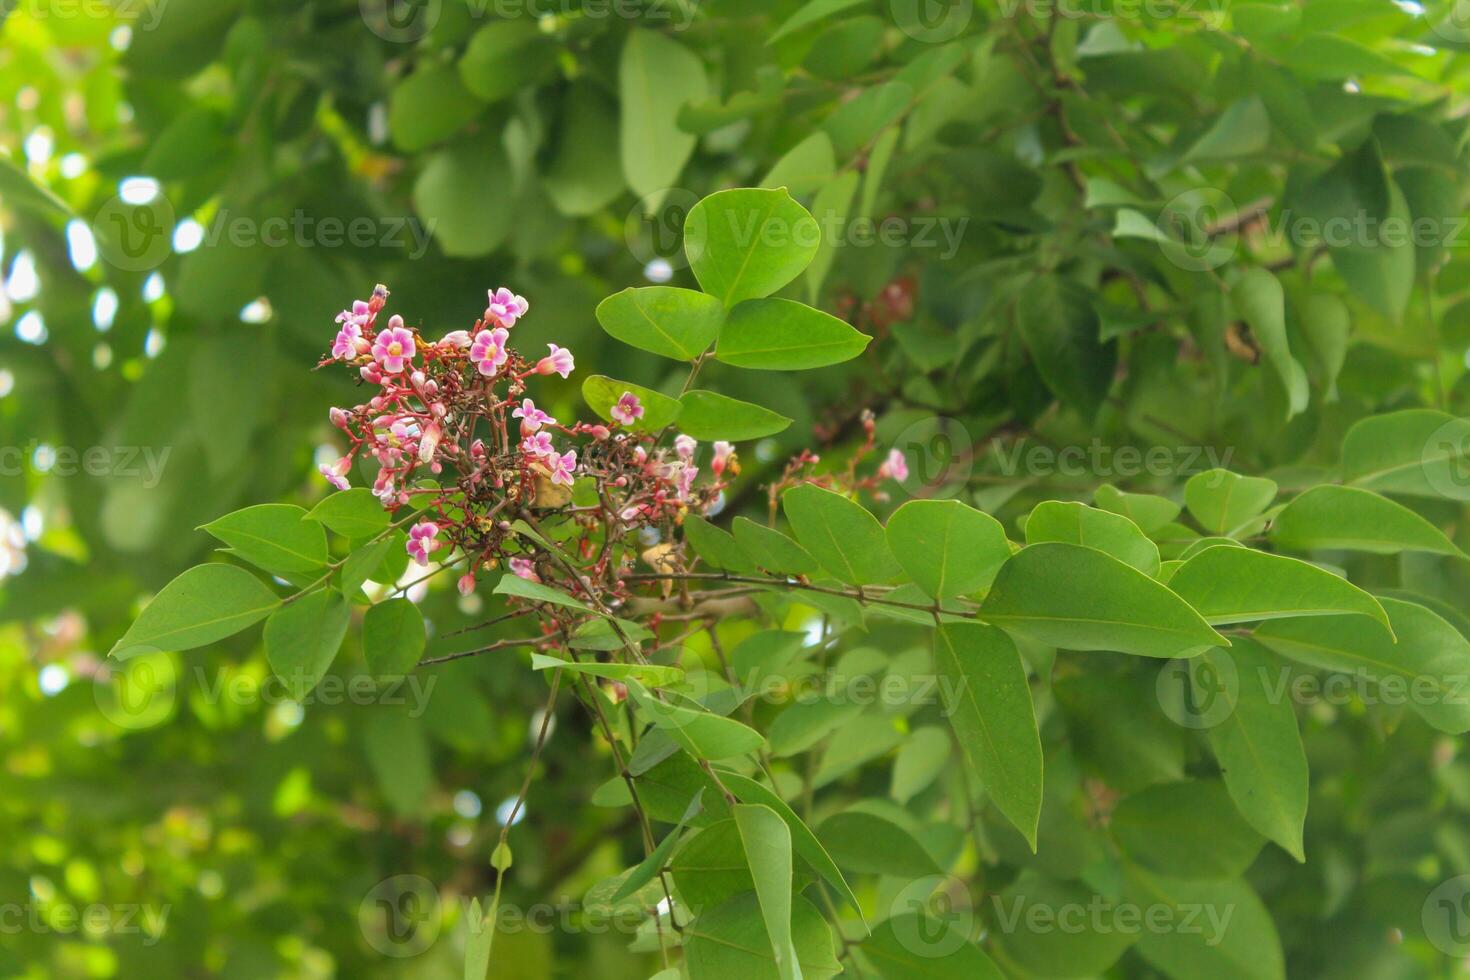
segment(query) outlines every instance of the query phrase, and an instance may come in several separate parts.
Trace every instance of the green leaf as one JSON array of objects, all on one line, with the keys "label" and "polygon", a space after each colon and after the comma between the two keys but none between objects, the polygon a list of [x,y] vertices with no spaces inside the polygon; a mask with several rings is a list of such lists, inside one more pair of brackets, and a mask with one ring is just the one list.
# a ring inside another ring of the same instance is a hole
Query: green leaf
[{"label": "green leaf", "polygon": [[367,488],[354,488],[332,494],[324,499],[305,515],[306,519],[319,522],[333,531],[350,539],[359,540],[371,537],[387,529],[391,520],[381,501]]},{"label": "green leaf", "polygon": [[1259,97],[1251,96],[1232,103],[1220,116],[1211,127],[1189,150],[1183,158],[1188,162],[1205,162],[1234,159],[1259,154],[1269,144],[1270,124],[1265,105]]},{"label": "green leaf", "polygon": [[[1245,881],[1184,880],[1155,875],[1135,866],[1126,866],[1126,900],[1133,908],[1158,909],[1172,928],[1138,930],[1137,950],[1146,961],[1175,980],[1285,980],[1286,974],[1280,940],[1270,914]],[[1183,929],[1183,923],[1193,921],[1196,928]]]},{"label": "green leaf", "polygon": [[804,484],[786,491],[782,496],[783,507],[797,538],[818,562],[844,582],[860,585],[888,582],[898,577],[902,571],[889,549],[883,528],[865,508],[844,496],[811,484]]},{"label": "green leaf", "polygon": [[[339,572],[338,585],[343,594],[350,599],[356,597],[361,586],[376,573],[393,547],[403,548],[402,541],[396,541],[390,536],[356,549],[345,559]],[[397,576],[388,576],[388,581],[396,581]]]},{"label": "green leaf", "polygon": [[[1019,975],[1041,977],[1102,977],[1139,935],[1138,925],[1129,928],[1117,920],[1118,903],[1092,893],[1079,883],[1056,881],[1032,870],[1025,870],[995,898],[996,913],[993,934],[1003,962],[1015,963]],[[1101,914],[1074,916],[1067,928],[1060,928],[1061,910],[1092,908],[1102,904]]]},{"label": "green leaf", "polygon": [[1250,327],[1253,335],[1281,380],[1288,395],[1287,420],[1305,410],[1309,400],[1309,386],[1305,370],[1292,356],[1286,330],[1284,293],[1278,278],[1268,270],[1260,267],[1252,267],[1245,270],[1231,288],[1230,297],[1233,304]]},{"label": "green leaf", "polygon": [[321,588],[274,612],[264,626],[264,640],[267,657],[275,673],[284,681],[291,696],[300,702],[313,689],[329,668],[342,644],[349,623],[349,604],[341,595]]},{"label": "green leaf", "polygon": [[1237,812],[1222,781],[1200,779],[1157,784],[1125,797],[1113,811],[1108,829],[1124,854],[1154,871],[1180,878],[1227,879],[1241,874],[1253,862],[1264,841]]},{"label": "green leaf", "polygon": [[695,360],[719,337],[727,312],[718,299],[702,292],[667,286],[651,286],[639,288],[627,288],[604,299],[596,309],[597,319],[608,334],[636,348],[677,360]]},{"label": "green leaf", "polygon": [[830,136],[819,130],[810,134],[784,154],[772,167],[760,183],[761,187],[772,189],[787,188],[793,195],[804,195],[816,190],[832,177],[836,169],[835,156]]},{"label": "green leaf", "polygon": [[[771,940],[763,921],[754,892],[746,892],[703,912],[684,931],[685,962],[691,980],[782,980],[774,959]],[[798,896],[793,900],[791,933],[801,976],[808,980],[827,980],[843,971],[834,953],[831,930],[821,915],[808,901]]]},{"label": "green leaf", "polygon": [[822,241],[806,272],[809,301],[816,304],[821,294],[821,288],[837,256],[836,249],[845,244],[843,237],[848,226],[853,204],[861,178],[855,170],[846,170],[819,188],[812,204],[812,212],[822,230]]},{"label": "green leaf", "polygon": [[1363,629],[1360,617],[1341,616],[1267,622],[1254,630],[1253,637],[1277,654],[1318,669],[1331,670],[1367,678],[1380,686],[1381,700],[1399,704],[1405,703],[1435,728],[1458,735],[1470,730],[1470,642],[1446,620],[1420,604],[1384,597],[1380,600],[1389,617],[1397,643],[1383,631]]},{"label": "green leaf", "polygon": [[1094,505],[1102,509],[1129,518],[1146,534],[1153,534],[1175,520],[1181,512],[1181,505],[1167,498],[1150,494],[1131,493],[1119,490],[1111,485],[1103,484],[1094,493]]},{"label": "green leaf", "polygon": [[792,980],[801,976],[791,935],[793,871],[792,840],[788,826],[773,809],[759,804],[737,804],[732,809],[756,893],[777,968],[782,980]]},{"label": "green leaf", "polygon": [[1268,507],[1276,497],[1277,485],[1269,479],[1242,476],[1222,469],[1214,469],[1193,475],[1185,484],[1185,501],[1190,513],[1206,531],[1219,535],[1228,535],[1244,526]]},{"label": "green leaf", "polygon": [[512,596],[587,612],[593,611],[589,606],[557,589],[523,579],[513,574],[507,573],[501,579],[494,590],[494,594]]},{"label": "green leaf", "polygon": [[685,251],[700,287],[731,309],[745,300],[769,296],[798,276],[814,256],[821,239],[820,228],[810,214],[791,198],[787,190],[736,188],[706,196],[689,211],[684,228]]},{"label": "green leaf", "polygon": [[41,217],[66,218],[72,216],[72,210],[61,198],[32,179],[29,174],[6,157],[0,157],[0,198],[11,208]]},{"label": "green leaf", "polygon": [[1004,564],[981,607],[982,619],[1052,646],[1081,650],[1113,650],[1143,656],[1171,658],[1192,656],[1210,647],[1230,645],[1196,611],[1165,586],[1103,552],[1071,544],[1045,543],[1026,547]]},{"label": "green leaf", "polygon": [[651,665],[589,662],[576,662],[545,654],[533,653],[531,657],[532,670],[563,669],[573,673],[622,681],[632,679],[648,686],[661,687],[677,683],[684,678],[684,670],[675,667]]},{"label": "green leaf", "polygon": [[365,615],[363,625],[363,653],[370,669],[380,677],[406,677],[417,665],[423,654],[427,637],[424,620],[417,604],[405,598],[395,598],[374,604]]},{"label": "green leaf", "polygon": [[800,545],[784,534],[740,515],[732,523],[734,542],[757,565],[773,573],[784,575],[807,575],[817,571],[819,566],[815,558]]},{"label": "green leaf", "polygon": [[944,686],[946,714],[961,747],[995,805],[1024,836],[1034,852],[1042,802],[1043,758],[1036,718],[1024,664],[1013,641],[1003,631],[983,624],[945,624],[935,631],[934,664]]},{"label": "green leaf", "polygon": [[464,980],[486,980],[495,938],[495,925],[498,915],[498,901],[492,901],[487,914],[477,898],[472,900],[468,916],[468,933],[465,944]]},{"label": "green leaf", "polygon": [[759,804],[770,808],[785,821],[791,833],[793,848],[824,880],[828,882],[851,907],[861,915],[861,907],[838,867],[819,840],[789,805],[770,789],[748,777],[726,771],[720,771],[721,782],[742,802]]},{"label": "green leaf", "polygon": [[930,918],[918,910],[894,915],[874,929],[871,937],[859,947],[867,960],[871,962],[883,980],[1004,980],[1004,976],[991,959],[950,921]]},{"label": "green leaf", "polygon": [[1038,505],[1026,519],[1025,532],[1028,545],[1046,542],[1063,542],[1081,545],[1103,551],[1150,576],[1158,575],[1160,560],[1158,547],[1128,518],[1076,502],[1047,501]]},{"label": "green leaf", "polygon": [[1186,561],[1169,581],[1169,588],[1190,604],[1212,625],[1217,625],[1279,618],[1353,613],[1370,617],[1389,629],[1389,619],[1378,601],[1368,593],[1320,567],[1298,559],[1234,547],[1216,547],[1205,550]]},{"label": "green leaf", "polygon": [[681,431],[697,439],[708,440],[745,441],[777,434],[790,426],[793,420],[758,405],[731,398],[711,391],[693,390],[681,395],[678,422]]},{"label": "green leaf", "polygon": [[1464,557],[1464,553],[1437,528],[1412,510],[1370,491],[1354,487],[1323,485],[1314,487],[1292,500],[1277,516],[1271,532],[1271,540],[1276,546],[1293,550],[1337,549],[1387,554],[1409,551],[1419,551]]},{"label": "green leaf", "polygon": [[810,0],[789,17],[773,32],[766,39],[766,44],[771,45],[786,36],[850,8],[862,4],[865,0]]},{"label": "green leaf", "polygon": [[1011,553],[1003,528],[994,518],[959,501],[912,500],[899,507],[889,519],[885,533],[890,550],[912,579],[931,597],[942,599],[971,594],[987,587]]},{"label": "green leaf", "polygon": [[718,342],[715,355],[719,361],[740,367],[769,370],[804,370],[828,366],[850,360],[865,350],[871,338],[840,319],[795,301],[783,299],[754,299],[743,302],[731,311]]},{"label": "green leaf", "polygon": [[640,196],[659,194],[675,185],[697,139],[679,128],[676,121],[681,106],[704,99],[710,93],[703,60],[662,33],[640,28],[629,31],[623,47],[618,70],[620,105],[620,144],[622,168],[630,186]]},{"label": "green leaf", "polygon": [[281,600],[251,573],[236,566],[225,564],[208,564],[190,568],[169,582],[152,600],[110,651],[109,656],[144,647],[168,651],[182,651],[206,645],[228,637],[264,618],[281,605]]},{"label": "green leaf", "polygon": [[640,624],[614,617],[588,619],[578,625],[567,642],[568,649],[610,651],[625,649],[627,640],[639,644],[653,637],[653,633]]},{"label": "green leaf", "polygon": [[1254,829],[1283,848],[1300,862],[1304,860],[1303,829],[1308,803],[1309,771],[1292,701],[1276,695],[1273,677],[1282,677],[1280,664],[1253,640],[1238,641],[1229,652],[1211,651],[1203,655],[1213,662],[1217,678],[1227,669],[1232,669],[1238,683],[1234,708],[1223,721],[1207,730],[1208,741],[1220,767],[1223,781],[1240,814]]},{"label": "green leaf", "polygon": [[[540,183],[552,205],[562,214],[571,217],[584,217],[597,214],[619,197],[627,186],[619,161],[609,159],[608,149],[619,139],[617,104],[595,82],[584,80],[571,83],[563,100],[556,151],[541,177]],[[503,73],[515,78],[518,72]]]},{"label": "green leaf", "polygon": [[1089,419],[1095,415],[1112,384],[1116,357],[1115,343],[1101,343],[1097,315],[1085,290],[1069,280],[1056,276],[1043,276],[1034,281],[1022,291],[1016,306],[1016,321],[1022,338],[1043,381],[1056,397]]},{"label": "green leaf", "polygon": [[628,382],[620,381],[600,375],[593,375],[585,379],[582,386],[582,394],[585,401],[600,417],[609,422],[614,421],[611,411],[624,394],[631,393],[638,398],[644,409],[644,415],[630,427],[637,431],[654,431],[674,423],[679,415],[681,407],[678,401],[651,389]]},{"label": "green leaf", "polygon": [[687,823],[702,810],[703,787],[695,794],[676,827],[631,871],[611,897],[610,902],[615,903],[633,894],[653,880],[665,866]]},{"label": "green leaf", "polygon": [[685,840],[673,857],[670,870],[681,897],[695,909],[711,906],[753,889],[753,883],[737,826],[733,819],[722,819],[707,826]]},{"label": "green leaf", "polygon": [[502,244],[511,232],[513,211],[491,188],[501,188],[512,184],[511,165],[501,142],[480,133],[453,142],[426,159],[413,186],[412,197],[415,210],[445,255],[456,258],[472,258],[486,255]]},{"label": "green leaf", "polygon": [[933,725],[916,729],[900,747],[892,768],[890,796],[900,804],[904,804],[931,785],[945,769],[951,756],[953,746],[950,738],[943,728]]},{"label": "green leaf", "polygon": [[1342,445],[1342,470],[1345,483],[1375,492],[1470,501],[1470,420],[1429,409],[1411,409],[1363,418],[1349,428]]},{"label": "green leaf", "polygon": [[409,152],[420,151],[454,134],[480,113],[483,105],[470,96],[454,69],[432,59],[419,61],[419,67],[394,87],[389,98],[388,127],[397,148]]},{"label": "green leaf", "polygon": [[757,750],[766,741],[760,733],[735,720],[708,712],[655,700],[636,680],[628,679],[629,692],[640,708],[658,728],[666,731],[689,753],[699,759],[716,760],[740,756]]},{"label": "green leaf", "polygon": [[[457,65],[458,74],[466,89],[484,102],[494,102],[507,98],[520,88],[538,82],[555,66],[556,46],[539,30],[535,21],[528,18],[493,20],[479,28],[470,40]],[[516,65],[516,71],[505,71],[508,62]]]},{"label": "green leaf", "polygon": [[838,865],[856,873],[890,875],[911,879],[939,873],[941,869],[918,841],[903,827],[875,813],[859,809],[849,809],[829,816],[817,829],[817,835]]},{"label": "green leaf", "polygon": [[755,565],[730,533],[712,524],[704,518],[690,513],[685,518],[683,526],[686,539],[700,557],[714,567],[735,572],[749,572],[755,570]]},{"label": "green leaf", "polygon": [[201,528],[229,546],[239,556],[268,571],[279,573],[309,572],[321,569],[328,561],[326,536],[320,524],[305,521],[306,511],[302,508],[287,504],[262,504],[245,508],[222,517]]}]

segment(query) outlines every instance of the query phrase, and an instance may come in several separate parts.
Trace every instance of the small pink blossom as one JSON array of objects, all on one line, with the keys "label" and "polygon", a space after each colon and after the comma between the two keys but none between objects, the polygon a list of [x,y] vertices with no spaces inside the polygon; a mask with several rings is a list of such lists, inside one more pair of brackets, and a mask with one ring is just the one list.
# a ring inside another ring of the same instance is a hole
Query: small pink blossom
[{"label": "small pink blossom", "polygon": [[521,404],[511,412],[513,417],[522,419],[522,432],[528,434],[537,432],[543,426],[556,424],[556,419],[540,409],[536,407],[533,400],[527,398],[522,400]]},{"label": "small pink blossom", "polygon": [[908,478],[909,472],[906,460],[900,449],[895,448],[890,450],[884,463],[880,465],[878,473],[879,477],[890,478],[902,482]]},{"label": "small pink blossom", "polygon": [[459,578],[457,585],[457,589],[462,596],[468,596],[474,591],[476,584],[476,580],[473,572],[468,572]]},{"label": "small pink blossom", "polygon": [[550,433],[543,431],[539,431],[533,435],[528,436],[522,440],[521,449],[527,455],[537,457],[556,457],[556,451],[553,445]]},{"label": "small pink blossom", "polygon": [[674,444],[677,455],[682,459],[687,460],[691,460],[698,446],[698,442],[692,437],[685,434],[680,434],[674,439]]},{"label": "small pink blossom", "polygon": [[567,486],[572,486],[574,482],[574,472],[577,461],[577,454],[575,450],[569,450],[568,452],[559,456],[553,454],[549,457],[552,465],[551,482],[555,484],[561,484]]},{"label": "small pink blossom", "polygon": [[440,346],[449,346],[462,349],[470,347],[472,342],[471,336],[467,330],[454,330],[445,335],[440,342]]},{"label": "small pink blossom", "polygon": [[680,500],[687,499],[692,491],[692,485],[699,471],[697,467],[685,464],[677,475],[677,489]]},{"label": "small pink blossom", "polygon": [[541,582],[540,576],[536,573],[534,564],[529,558],[513,557],[508,560],[508,565],[511,572],[518,577],[524,580],[537,583]]},{"label": "small pink blossom", "polygon": [[331,352],[333,357],[340,360],[350,360],[365,352],[369,346],[366,340],[362,336],[362,329],[358,324],[350,322],[344,325],[336,336]]},{"label": "small pink blossom", "polygon": [[514,294],[504,286],[488,292],[488,304],[485,314],[485,320],[506,328],[512,327],[520,317],[528,311],[528,303],[522,296]]},{"label": "small pink blossom", "polygon": [[335,322],[342,324],[346,327],[357,327],[356,333],[360,334],[362,328],[372,323],[374,311],[368,303],[359,300],[354,302],[351,310],[344,310],[338,314]]},{"label": "small pink blossom", "polygon": [[396,374],[404,371],[405,363],[413,358],[416,352],[415,340],[411,332],[404,327],[402,317],[395,315],[389,320],[389,328],[378,335],[372,347],[372,354],[382,365],[384,370],[391,374]]},{"label": "small pink blossom", "polygon": [[620,519],[626,522],[632,522],[638,519],[643,511],[642,507],[635,505],[631,505],[624,508],[619,514]]},{"label": "small pink blossom", "polygon": [[536,363],[535,372],[542,375],[557,374],[566,379],[574,369],[574,361],[572,353],[567,349],[553,343],[549,344],[550,354]]},{"label": "small pink blossom", "polygon": [[494,375],[509,358],[504,346],[508,338],[508,331],[502,327],[491,330],[482,330],[476,334],[470,347],[470,359],[477,367],[480,374],[488,377]]},{"label": "small pink blossom", "polygon": [[346,475],[350,470],[352,459],[344,456],[334,464],[319,464],[319,471],[328,482],[335,488],[339,490],[347,490],[351,488],[350,482],[346,479]]},{"label": "small pink blossom", "polygon": [[348,415],[341,408],[333,407],[329,411],[329,419],[334,426],[345,431],[348,429],[349,419]]},{"label": "small pink blossom", "polygon": [[425,428],[423,435],[419,442],[417,458],[420,463],[428,463],[432,458],[442,438],[442,430],[437,423],[430,422]]},{"label": "small pink blossom", "polygon": [[734,445],[727,441],[716,441],[713,445],[714,456],[710,467],[717,476],[722,475],[727,466],[729,460],[734,454]]},{"label": "small pink blossom", "polygon": [[620,424],[630,426],[645,415],[645,410],[638,397],[631,392],[624,392],[617,402],[609,410],[612,419]]},{"label": "small pink blossom", "polygon": [[406,548],[410,556],[421,566],[427,566],[429,555],[441,547],[443,543],[436,540],[440,529],[436,523],[425,521],[414,525],[410,530]]}]

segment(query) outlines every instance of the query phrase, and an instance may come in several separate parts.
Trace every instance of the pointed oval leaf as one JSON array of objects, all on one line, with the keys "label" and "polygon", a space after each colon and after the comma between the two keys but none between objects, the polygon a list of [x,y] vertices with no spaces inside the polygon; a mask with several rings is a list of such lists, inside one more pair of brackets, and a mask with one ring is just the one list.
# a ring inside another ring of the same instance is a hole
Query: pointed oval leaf
[{"label": "pointed oval leaf", "polygon": [[1212,646],[1230,645],[1190,606],[1168,588],[1104,552],[1071,544],[1047,543],[1025,547],[1003,566],[981,607],[981,618],[1049,645],[1078,650],[1112,650],[1144,656],[1167,658],[1192,656]]},{"label": "pointed oval leaf", "polygon": [[1276,497],[1277,485],[1269,479],[1242,476],[1223,469],[1215,469],[1196,474],[1187,481],[1185,488],[1185,501],[1190,513],[1206,531],[1218,535],[1228,535],[1264,511]]},{"label": "pointed oval leaf", "polygon": [[281,600],[254,575],[240,567],[218,563],[198,566],[187,570],[168,583],[151,601],[110,652],[110,656],[138,647],[149,647],[161,650],[182,651],[202,646],[230,636],[264,618],[281,605]]},{"label": "pointed oval leaf", "polygon": [[717,298],[698,291],[668,286],[651,286],[625,289],[606,298],[596,308],[597,319],[608,334],[636,348],[677,360],[694,360],[704,353],[719,335],[726,313],[724,306]]},{"label": "pointed oval leaf", "polygon": [[1417,551],[1464,557],[1464,553],[1438,528],[1410,509],[1376,493],[1355,487],[1322,485],[1308,490],[1291,501],[1277,516],[1271,532],[1271,541],[1279,547],[1302,551],[1337,549],[1386,554]]},{"label": "pointed oval leaf", "polygon": [[369,668],[380,677],[405,677],[418,663],[424,651],[427,636],[423,617],[417,605],[406,598],[394,598],[373,605],[365,615],[363,625],[363,652]]},{"label": "pointed oval leaf", "polygon": [[681,431],[697,439],[705,440],[747,441],[777,434],[790,426],[793,420],[758,405],[727,397],[712,391],[694,390],[685,393],[679,400],[681,405],[678,424]]},{"label": "pointed oval leaf", "polygon": [[1050,541],[1077,544],[1105,552],[1150,576],[1157,576],[1160,560],[1158,547],[1128,518],[1076,502],[1047,501],[1038,505],[1026,519],[1025,532],[1028,545]]},{"label": "pointed oval leaf", "polygon": [[959,501],[912,500],[899,507],[889,519],[885,532],[892,553],[908,574],[929,596],[941,599],[974,593],[988,586],[1003,563],[1010,557],[1011,551],[1003,528],[993,517]]},{"label": "pointed oval leaf", "polygon": [[1470,420],[1429,409],[1412,409],[1364,418],[1353,425],[1344,438],[1342,450],[1342,470],[1345,481],[1350,485],[1383,493],[1470,500]]},{"label": "pointed oval leaf", "polygon": [[815,558],[800,545],[784,534],[742,516],[732,521],[732,532],[736,543],[758,566],[774,573],[788,575],[806,575],[817,571],[819,566]]},{"label": "pointed oval leaf", "polygon": [[685,253],[701,288],[731,309],[744,300],[769,296],[796,278],[809,265],[822,239],[816,220],[783,189],[736,188],[711,194],[696,204],[685,219],[684,234]]},{"label": "pointed oval leaf", "polygon": [[353,540],[359,540],[371,537],[387,529],[391,520],[381,501],[368,488],[354,488],[332,494],[324,499],[304,516],[309,520],[319,522],[338,534]]},{"label": "pointed oval leaf", "polygon": [[322,588],[277,611],[267,620],[264,631],[265,650],[272,668],[285,684],[291,696],[300,702],[313,689],[330,667],[340,648],[348,627],[349,607],[345,597]]},{"label": "pointed oval leaf", "polygon": [[1212,625],[1301,616],[1316,616],[1351,613],[1367,616],[1390,628],[1387,614],[1375,597],[1329,571],[1298,559],[1236,547],[1212,547],[1187,560],[1171,577],[1169,587],[1198,611]]},{"label": "pointed oval leaf", "polygon": [[820,564],[844,582],[856,585],[874,584],[891,581],[900,575],[901,569],[891,553],[882,527],[871,513],[847,497],[811,484],[805,484],[786,491],[782,497],[782,505],[798,539]]},{"label": "pointed oval leaf", "polygon": [[203,526],[204,530],[229,546],[239,556],[268,571],[275,572],[308,572],[322,568],[328,560],[326,536],[320,523],[305,520],[307,513],[303,508],[286,504],[261,504],[238,510]]},{"label": "pointed oval leaf", "polygon": [[787,371],[813,369],[852,360],[865,350],[872,338],[842,320],[796,301],[772,298],[748,300],[731,310],[716,347],[715,357],[721,362],[744,368]]}]

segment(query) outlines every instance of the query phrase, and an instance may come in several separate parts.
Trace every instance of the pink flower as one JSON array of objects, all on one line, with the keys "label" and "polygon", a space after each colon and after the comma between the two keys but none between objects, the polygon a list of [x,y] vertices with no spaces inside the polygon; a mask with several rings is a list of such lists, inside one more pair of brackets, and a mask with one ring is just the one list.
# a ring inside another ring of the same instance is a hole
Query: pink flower
[{"label": "pink flower", "polygon": [[523,297],[515,294],[505,287],[501,287],[488,292],[489,304],[485,312],[485,320],[506,328],[512,327],[520,317],[528,311],[528,303]]},{"label": "pink flower", "polygon": [[531,582],[540,583],[541,580],[535,570],[534,563],[529,559],[517,557],[512,557],[507,561],[511,572],[518,577]]},{"label": "pink flower", "polygon": [[473,572],[467,572],[457,581],[457,589],[462,596],[468,596],[474,591],[476,584],[476,580]]},{"label": "pink flower", "polygon": [[404,327],[402,317],[395,315],[389,320],[389,328],[378,335],[372,347],[372,354],[388,373],[395,374],[403,371],[406,361],[412,359],[417,351],[412,333]]},{"label": "pink flower", "polygon": [[347,430],[349,421],[348,415],[341,408],[333,407],[329,411],[329,419],[334,426],[345,431]]},{"label": "pink flower", "polygon": [[674,444],[677,455],[683,459],[688,460],[692,458],[698,446],[698,441],[686,434],[680,434],[674,439]]},{"label": "pink flower", "polygon": [[508,338],[508,331],[502,327],[491,330],[482,330],[476,334],[470,349],[470,361],[478,366],[479,374],[492,377],[509,358],[504,346]]},{"label": "pink flower", "polygon": [[334,464],[319,464],[319,471],[328,482],[335,488],[339,490],[347,490],[351,488],[350,482],[346,478],[346,474],[349,472],[352,460],[344,456]]},{"label": "pink flower", "polygon": [[905,457],[899,449],[895,448],[890,450],[884,463],[880,465],[878,475],[882,478],[891,478],[897,481],[902,482],[908,478],[909,472]]},{"label": "pink flower", "polygon": [[552,465],[551,482],[555,484],[561,484],[567,486],[572,486],[574,482],[574,472],[577,461],[577,454],[575,450],[571,450],[564,454],[559,456],[554,453],[549,457]]},{"label": "pink flower", "polygon": [[543,426],[556,424],[556,420],[542,410],[536,407],[533,400],[526,398],[521,403],[512,413],[512,417],[522,419],[522,431],[527,434],[535,433]]},{"label": "pink flower", "polygon": [[698,468],[691,465],[684,465],[676,477],[679,500],[687,499],[691,492],[693,483],[698,473]]},{"label": "pink flower", "polygon": [[410,530],[406,548],[410,556],[421,566],[427,566],[429,555],[443,545],[437,539],[440,528],[432,522],[424,521],[414,525]]},{"label": "pink flower", "polygon": [[354,301],[353,305],[351,310],[343,310],[336,318],[335,322],[343,324],[345,328],[357,327],[356,333],[360,334],[362,328],[369,325],[373,319],[373,311],[367,302],[360,301]]},{"label": "pink flower", "polygon": [[556,451],[553,445],[550,433],[544,431],[540,431],[524,438],[521,444],[522,451],[529,456],[538,457],[556,457]]},{"label": "pink flower", "polygon": [[343,326],[337,335],[331,351],[333,357],[342,360],[349,360],[364,352],[369,346],[361,335],[361,327],[354,323],[349,322]]},{"label": "pink flower", "polygon": [[716,441],[713,445],[714,454],[711,467],[716,476],[721,475],[727,467],[728,461],[734,454],[734,445],[727,441]]},{"label": "pink flower", "polygon": [[537,362],[535,372],[542,375],[558,374],[565,379],[574,369],[574,361],[572,353],[567,349],[553,343],[549,344],[550,354]]},{"label": "pink flower", "polygon": [[637,396],[630,392],[624,392],[615,405],[608,411],[613,420],[621,424],[630,426],[645,415],[645,410]]},{"label": "pink flower", "polygon": [[448,333],[440,340],[440,345],[454,347],[462,349],[470,347],[472,342],[470,334],[467,330],[456,330]]}]

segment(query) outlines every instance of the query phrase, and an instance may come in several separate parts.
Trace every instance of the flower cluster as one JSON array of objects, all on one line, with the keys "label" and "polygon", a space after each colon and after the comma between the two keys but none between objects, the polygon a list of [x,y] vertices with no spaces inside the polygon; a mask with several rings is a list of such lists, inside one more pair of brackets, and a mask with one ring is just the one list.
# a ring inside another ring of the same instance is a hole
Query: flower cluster
[{"label": "flower cluster", "polygon": [[[699,483],[698,442],[683,434],[661,447],[659,434],[639,430],[645,411],[637,395],[627,391],[608,412],[612,424],[560,421],[535,403],[527,387],[536,376],[569,376],[576,367],[571,351],[554,343],[540,359],[527,359],[512,346],[513,328],[530,311],[528,302],[505,287],[490,291],[484,312],[473,325],[431,341],[396,314],[378,325],[389,294],[382,285],[338,315],[339,332],[324,366],[335,362],[353,367],[371,393],[357,406],[331,409],[330,419],[350,443],[344,456],[319,468],[326,480],[339,489],[349,489],[353,470],[376,468],[371,490],[389,511],[413,508],[405,548],[417,564],[469,562],[458,586],[466,593],[474,588],[476,571],[503,565],[530,582],[550,580],[573,593],[619,592],[621,574],[633,560],[633,534],[652,527],[670,533],[687,512],[707,512],[738,468],[730,443],[715,442],[708,469],[713,478]],[[571,549],[580,566],[575,573],[545,547],[545,539],[524,533],[529,523],[549,516],[557,522],[554,537]]]}]

